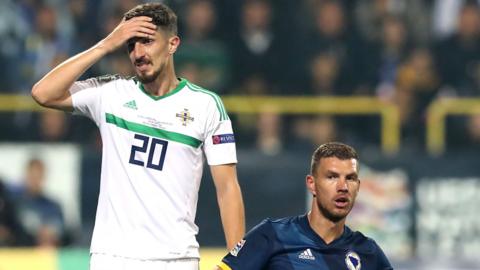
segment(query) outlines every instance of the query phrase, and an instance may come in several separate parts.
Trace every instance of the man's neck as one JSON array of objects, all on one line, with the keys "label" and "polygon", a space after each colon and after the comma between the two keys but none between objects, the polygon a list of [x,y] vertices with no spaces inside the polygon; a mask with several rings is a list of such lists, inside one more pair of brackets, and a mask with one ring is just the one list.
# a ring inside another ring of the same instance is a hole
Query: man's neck
[{"label": "man's neck", "polygon": [[308,220],[311,228],[323,239],[326,244],[329,244],[340,237],[344,233],[345,218],[338,222],[334,222],[321,215],[319,211],[312,210],[308,215]]},{"label": "man's neck", "polygon": [[170,73],[172,74],[160,75],[153,82],[146,84],[144,84],[144,89],[150,94],[154,96],[162,96],[167,94],[173,90],[178,86],[179,82],[174,72]]}]

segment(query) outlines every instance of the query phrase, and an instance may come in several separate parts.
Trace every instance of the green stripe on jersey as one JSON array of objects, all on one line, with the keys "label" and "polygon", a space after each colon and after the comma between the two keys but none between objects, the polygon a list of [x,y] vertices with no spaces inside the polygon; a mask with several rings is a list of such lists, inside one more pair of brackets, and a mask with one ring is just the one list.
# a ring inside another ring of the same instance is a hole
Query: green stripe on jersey
[{"label": "green stripe on jersey", "polygon": [[106,121],[119,127],[127,130],[139,133],[169,140],[188,145],[197,148],[203,143],[199,140],[193,137],[178,133],[164,130],[147,126],[142,124],[131,122],[121,118],[109,113],[106,113]]},{"label": "green stripe on jersey", "polygon": [[217,107],[220,113],[220,120],[228,120],[229,118],[224,106],[219,96],[213,92],[207,90],[191,83],[189,82],[187,82],[187,86],[193,91],[197,92],[201,92],[210,95],[215,100],[216,104]]}]

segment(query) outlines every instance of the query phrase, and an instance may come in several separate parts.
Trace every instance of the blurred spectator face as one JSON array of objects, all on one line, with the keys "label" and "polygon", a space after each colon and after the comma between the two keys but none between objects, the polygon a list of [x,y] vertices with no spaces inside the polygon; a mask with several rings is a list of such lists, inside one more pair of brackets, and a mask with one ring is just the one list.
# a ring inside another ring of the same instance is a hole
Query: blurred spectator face
[{"label": "blurred spectator face", "polygon": [[312,120],[311,127],[311,135],[312,141],[314,145],[320,145],[331,141],[335,141],[336,137],[336,127],[334,122],[331,117],[320,116]]},{"label": "blurred spectator face", "polygon": [[375,13],[381,16],[387,13],[388,11],[388,6],[389,0],[375,0],[374,6],[375,8]]},{"label": "blurred spectator face", "polygon": [[256,74],[248,77],[244,82],[244,88],[246,93],[250,95],[266,95],[268,91],[268,85],[267,81],[263,76]]},{"label": "blurred spectator face", "polygon": [[64,138],[67,127],[66,126],[66,118],[64,113],[60,111],[50,110],[46,110],[41,113],[40,124],[40,131],[44,140],[49,141],[55,141],[60,140]]},{"label": "blurred spectator face", "polygon": [[28,193],[32,195],[42,194],[43,186],[45,172],[45,168],[44,163],[40,160],[36,159],[32,159],[28,164],[27,167],[25,179],[26,179],[26,188]]},{"label": "blurred spectator face", "polygon": [[414,70],[420,71],[429,70],[432,66],[432,59],[430,54],[428,50],[424,49],[416,49],[412,54],[412,66],[416,69]]},{"label": "blurred spectator face", "polygon": [[186,15],[185,17],[186,21],[187,31],[191,38],[197,39],[206,37],[213,29],[215,25],[216,19],[215,11],[213,6],[210,1],[195,1],[188,5]]},{"label": "blurred spectator face", "polygon": [[87,10],[87,1],[85,0],[77,0],[73,1],[70,1],[69,3],[70,11],[74,17],[83,17],[85,14]]},{"label": "blurred spectator face", "polygon": [[51,38],[55,36],[57,30],[56,27],[57,19],[56,14],[54,9],[50,7],[41,7],[37,14],[36,21],[36,25],[38,33],[43,36],[49,38]]},{"label": "blurred spectator face", "polygon": [[433,66],[433,60],[431,54],[428,49],[422,48],[416,48],[411,54],[406,62],[401,68],[397,77],[397,83],[398,87],[402,90],[415,91],[432,91],[436,89],[438,82],[438,78],[435,70]]},{"label": "blurred spectator face", "polygon": [[471,4],[464,7],[459,17],[458,28],[459,35],[465,38],[477,36],[479,32],[480,28],[480,18],[479,9],[474,5]]},{"label": "blurred spectator face", "polygon": [[[319,54],[312,60],[311,69],[311,73],[315,86],[319,86],[326,89],[333,87],[334,82],[338,75],[339,65],[336,57],[330,54]],[[321,94],[320,92],[316,94]]]},{"label": "blurred spectator face", "polygon": [[344,13],[340,3],[334,2],[327,2],[320,5],[317,11],[316,21],[316,25],[319,31],[323,34],[330,37],[336,37],[342,34],[344,25]]},{"label": "blurred spectator face", "polygon": [[243,26],[246,30],[264,30],[268,29],[270,25],[272,12],[270,4],[266,1],[252,0],[254,1],[247,1],[243,8],[242,18],[242,22]]},{"label": "blurred spectator face", "polygon": [[383,29],[383,40],[386,47],[394,48],[398,48],[403,46],[406,40],[406,31],[404,23],[398,18],[389,17],[384,20]]}]

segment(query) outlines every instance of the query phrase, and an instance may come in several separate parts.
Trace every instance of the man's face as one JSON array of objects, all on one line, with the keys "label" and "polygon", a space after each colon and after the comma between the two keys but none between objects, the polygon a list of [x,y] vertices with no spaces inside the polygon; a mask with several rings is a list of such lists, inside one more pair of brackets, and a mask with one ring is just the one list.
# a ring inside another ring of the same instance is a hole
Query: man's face
[{"label": "man's face", "polygon": [[148,38],[133,38],[127,41],[127,48],[129,53],[129,57],[133,65],[133,67],[138,78],[143,84],[147,84],[153,82],[165,69],[170,57],[176,49],[178,37],[174,36],[170,36],[162,30],[156,31],[155,35]]},{"label": "man's face", "polygon": [[321,215],[334,222],[338,222],[346,217],[353,207],[360,185],[360,181],[358,177],[358,163],[356,159],[341,160],[335,157],[330,157],[321,159],[316,172],[312,175],[307,176],[307,185],[311,192],[315,195],[314,199],[319,209]]}]

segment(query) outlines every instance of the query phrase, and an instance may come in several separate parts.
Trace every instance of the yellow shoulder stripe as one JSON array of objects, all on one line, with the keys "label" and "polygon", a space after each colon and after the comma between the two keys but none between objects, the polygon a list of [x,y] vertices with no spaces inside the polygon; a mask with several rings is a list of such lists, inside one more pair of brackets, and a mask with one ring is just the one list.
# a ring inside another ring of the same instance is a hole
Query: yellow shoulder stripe
[{"label": "yellow shoulder stripe", "polygon": [[223,262],[220,262],[218,265],[219,268],[220,266],[220,269],[225,270],[232,270],[228,265]]}]

